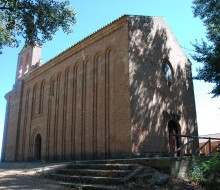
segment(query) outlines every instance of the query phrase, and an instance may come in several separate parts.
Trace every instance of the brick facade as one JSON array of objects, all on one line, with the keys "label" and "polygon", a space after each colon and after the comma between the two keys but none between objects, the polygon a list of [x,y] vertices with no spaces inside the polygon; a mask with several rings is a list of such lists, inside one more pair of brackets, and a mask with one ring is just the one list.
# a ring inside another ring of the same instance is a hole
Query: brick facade
[{"label": "brick facade", "polygon": [[[162,17],[124,16],[79,42],[46,63],[42,65],[40,61],[41,47],[25,47],[19,55],[16,81],[12,91],[6,94],[7,103],[2,152],[2,161],[18,161],[39,159],[52,160],[95,159],[130,157],[136,155],[160,152],[169,154],[169,131],[168,122],[173,121],[178,129],[177,134],[197,135],[196,116],[193,86],[191,78],[191,65],[166,23]],[[164,60],[167,61],[171,70],[172,80],[168,80],[163,72],[162,65]]]}]

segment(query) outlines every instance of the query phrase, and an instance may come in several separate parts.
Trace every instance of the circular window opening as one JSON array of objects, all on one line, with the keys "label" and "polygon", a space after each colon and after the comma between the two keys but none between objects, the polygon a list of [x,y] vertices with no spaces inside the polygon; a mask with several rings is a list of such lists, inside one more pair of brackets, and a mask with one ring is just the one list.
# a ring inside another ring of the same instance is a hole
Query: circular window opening
[{"label": "circular window opening", "polygon": [[173,70],[169,61],[165,60],[163,60],[162,65],[162,70],[165,77],[168,82],[171,82],[173,79]]}]

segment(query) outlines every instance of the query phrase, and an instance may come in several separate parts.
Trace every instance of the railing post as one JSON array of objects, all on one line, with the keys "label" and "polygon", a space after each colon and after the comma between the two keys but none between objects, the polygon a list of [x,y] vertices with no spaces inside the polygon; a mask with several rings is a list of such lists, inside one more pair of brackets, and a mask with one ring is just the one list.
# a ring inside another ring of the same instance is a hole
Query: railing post
[{"label": "railing post", "polygon": [[195,156],[195,141],[194,143],[195,139],[194,136],[193,138],[192,136],[192,156]]},{"label": "railing post", "polygon": [[170,142],[170,156],[173,157],[174,157],[173,150],[173,133],[170,132],[170,136],[169,134],[170,137],[169,142],[170,140],[169,144]]},{"label": "railing post", "polygon": [[209,156],[211,156],[211,138],[209,138]]},{"label": "railing post", "polygon": [[[182,141],[181,136],[178,136],[179,148],[182,147]],[[184,153],[183,154],[183,149],[180,149],[179,154],[180,157],[183,157]]]}]

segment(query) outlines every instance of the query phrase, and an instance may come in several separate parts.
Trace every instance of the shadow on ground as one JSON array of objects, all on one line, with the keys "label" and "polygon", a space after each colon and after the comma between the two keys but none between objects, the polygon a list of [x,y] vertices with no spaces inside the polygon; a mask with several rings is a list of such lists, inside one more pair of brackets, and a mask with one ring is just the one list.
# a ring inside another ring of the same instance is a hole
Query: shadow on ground
[{"label": "shadow on ground", "polygon": [[0,189],[31,189],[35,189],[46,190],[51,189],[58,190],[63,189],[67,189],[69,188],[62,187],[55,184],[53,183],[55,182],[44,177],[44,174],[49,172],[53,169],[60,167],[61,167],[66,163],[55,163],[45,164],[41,162],[36,162],[32,163],[28,162],[16,163],[15,162],[11,163],[5,162],[7,163],[0,163]]}]

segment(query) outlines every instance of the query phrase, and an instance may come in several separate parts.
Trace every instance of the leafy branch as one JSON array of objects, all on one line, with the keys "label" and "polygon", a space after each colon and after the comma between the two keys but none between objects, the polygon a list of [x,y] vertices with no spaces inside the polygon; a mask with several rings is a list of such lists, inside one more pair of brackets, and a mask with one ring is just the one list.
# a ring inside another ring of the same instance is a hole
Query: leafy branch
[{"label": "leafy branch", "polygon": [[0,50],[4,46],[16,47],[19,45],[18,36],[22,36],[25,40],[26,44],[34,45],[35,43],[42,44],[48,40],[52,40],[53,36],[58,30],[60,28],[67,34],[72,32],[71,26],[76,23],[75,16],[76,15],[75,11],[71,6],[68,0],[61,1],[55,0],[4,0],[0,2]]}]

